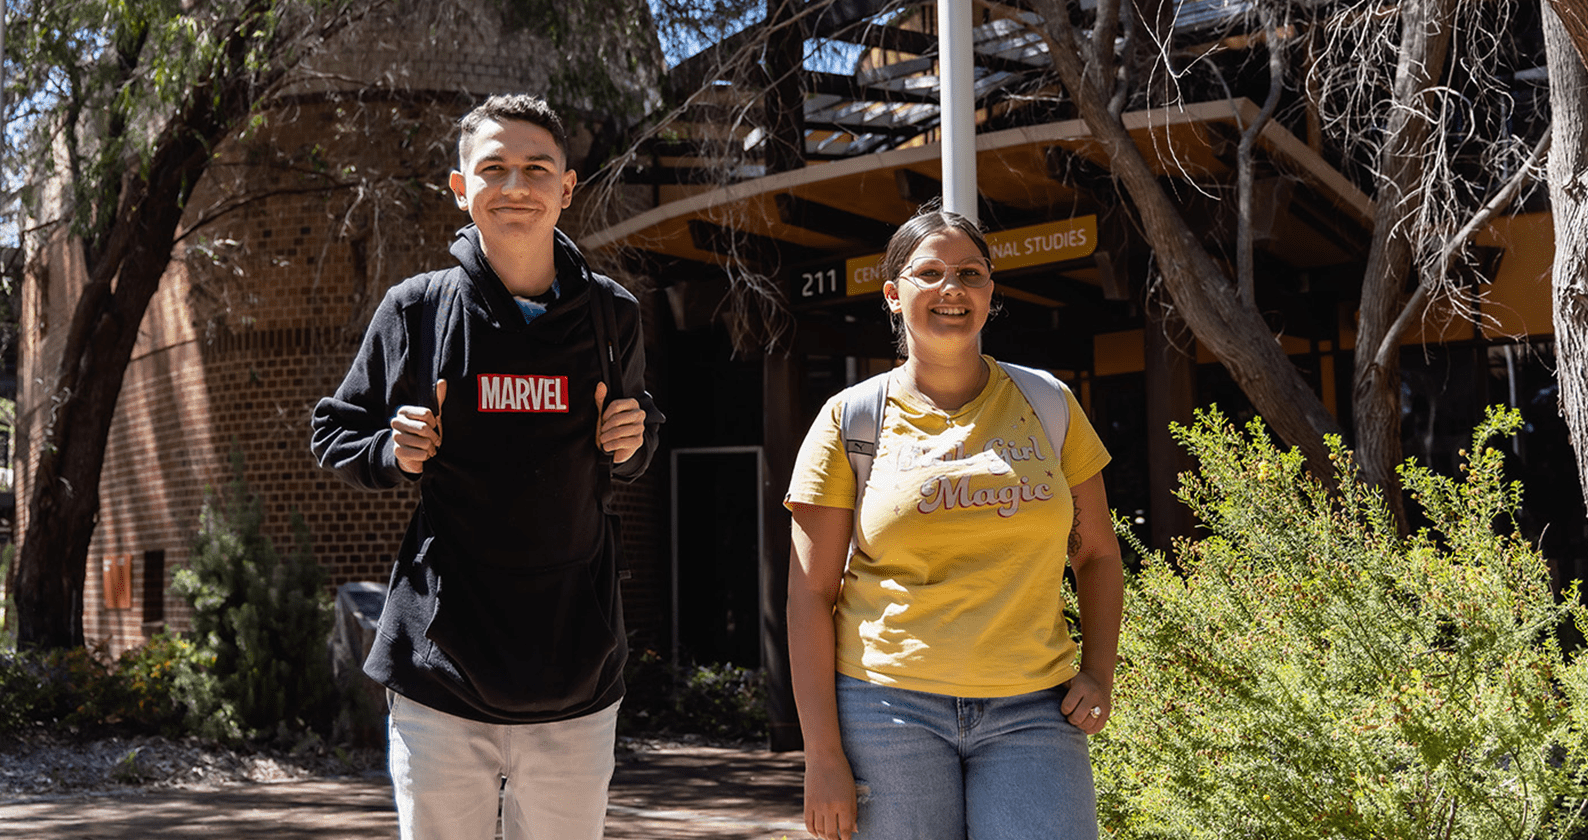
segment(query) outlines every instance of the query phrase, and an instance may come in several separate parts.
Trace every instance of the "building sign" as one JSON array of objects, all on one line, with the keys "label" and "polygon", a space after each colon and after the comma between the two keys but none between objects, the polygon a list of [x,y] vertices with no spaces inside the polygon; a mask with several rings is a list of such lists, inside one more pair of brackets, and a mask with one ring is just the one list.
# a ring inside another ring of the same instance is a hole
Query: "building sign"
[{"label": "building sign", "polygon": [[[1059,221],[989,233],[986,237],[993,259],[994,272],[1090,257],[1097,247],[1097,222],[1094,214]],[[790,293],[794,303],[808,303],[880,293],[885,279],[879,272],[883,254],[871,255],[809,266],[793,274]]]},{"label": "building sign", "polygon": [[845,297],[842,263],[833,262],[810,267],[796,274],[792,295],[795,300],[804,302]]},{"label": "building sign", "polygon": [[885,278],[881,276],[881,265],[884,254],[877,254],[847,260],[845,268],[846,282],[846,295],[855,296],[876,293],[880,295]]},{"label": "building sign", "polygon": [[1094,214],[1065,220],[990,233],[986,237],[993,256],[993,267],[995,272],[1089,257],[1097,248],[1097,220]]}]

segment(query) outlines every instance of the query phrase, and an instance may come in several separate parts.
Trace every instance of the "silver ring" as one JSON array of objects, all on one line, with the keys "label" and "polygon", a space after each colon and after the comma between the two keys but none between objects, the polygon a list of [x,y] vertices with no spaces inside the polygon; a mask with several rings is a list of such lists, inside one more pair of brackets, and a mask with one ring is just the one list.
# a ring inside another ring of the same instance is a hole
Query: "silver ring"
[{"label": "silver ring", "polygon": [[1101,715],[1102,711],[1101,707],[1094,705],[1090,710],[1090,717],[1095,718],[1099,717]]}]

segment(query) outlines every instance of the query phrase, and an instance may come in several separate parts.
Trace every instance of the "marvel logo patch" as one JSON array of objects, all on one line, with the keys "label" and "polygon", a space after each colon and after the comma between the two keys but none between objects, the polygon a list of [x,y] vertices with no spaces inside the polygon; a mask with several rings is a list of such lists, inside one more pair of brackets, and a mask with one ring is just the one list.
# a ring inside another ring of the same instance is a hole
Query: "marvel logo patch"
[{"label": "marvel logo patch", "polygon": [[551,412],[568,413],[568,377],[562,376],[480,374],[478,378],[479,408],[480,412],[523,412],[542,413]]}]

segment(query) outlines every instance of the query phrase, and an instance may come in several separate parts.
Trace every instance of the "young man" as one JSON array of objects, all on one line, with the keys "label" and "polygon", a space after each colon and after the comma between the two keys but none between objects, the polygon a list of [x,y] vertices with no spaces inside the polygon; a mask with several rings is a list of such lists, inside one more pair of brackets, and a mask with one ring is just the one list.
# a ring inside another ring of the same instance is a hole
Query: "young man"
[{"label": "young man", "polygon": [[638,303],[625,289],[589,269],[576,246],[555,227],[575,185],[561,120],[540,98],[493,96],[460,121],[459,167],[449,178],[457,202],[472,218],[450,248],[459,266],[410,278],[388,290],[342,385],[314,411],[312,447],[321,464],[357,486],[378,489],[418,480],[421,498],[398,553],[378,636],[363,669],[388,688],[390,765],[403,838],[492,838],[502,782],[504,838],[598,838],[602,835],[626,648],[619,593],[617,521],[610,509],[612,478],[631,479],[646,469],[663,418],[646,391]]}]

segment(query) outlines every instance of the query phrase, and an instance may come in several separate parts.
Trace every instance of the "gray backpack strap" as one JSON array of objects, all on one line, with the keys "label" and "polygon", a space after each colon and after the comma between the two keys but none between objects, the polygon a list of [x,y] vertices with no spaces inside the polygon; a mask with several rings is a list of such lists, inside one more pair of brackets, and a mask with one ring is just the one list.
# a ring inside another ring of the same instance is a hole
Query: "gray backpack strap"
[{"label": "gray backpack strap", "polygon": [[[853,549],[858,536],[860,506],[868,481],[880,434],[883,411],[886,402],[890,373],[883,373],[848,388],[843,393],[841,432],[846,453],[855,475],[856,485]],[[1068,387],[1054,375],[1044,370],[1002,362],[998,364],[1015,384],[1035,412],[1043,428],[1056,464],[1060,461],[1069,421]]]},{"label": "gray backpack strap", "polygon": [[886,401],[890,374],[885,371],[844,390],[841,420],[841,433],[846,453],[855,475],[856,489],[854,508],[856,514],[854,518],[856,533],[858,533],[860,503],[865,491],[880,434],[883,411]]},{"label": "gray backpack strap", "polygon": [[1066,393],[1069,389],[1062,381],[1047,371],[999,361],[1000,366],[1016,385],[1036,414],[1043,427],[1056,464],[1060,462],[1069,424],[1069,406]]}]

